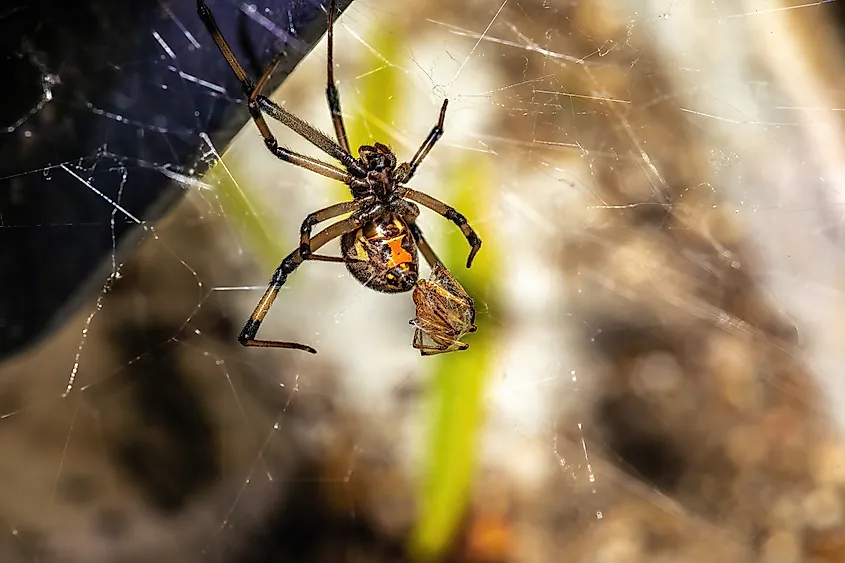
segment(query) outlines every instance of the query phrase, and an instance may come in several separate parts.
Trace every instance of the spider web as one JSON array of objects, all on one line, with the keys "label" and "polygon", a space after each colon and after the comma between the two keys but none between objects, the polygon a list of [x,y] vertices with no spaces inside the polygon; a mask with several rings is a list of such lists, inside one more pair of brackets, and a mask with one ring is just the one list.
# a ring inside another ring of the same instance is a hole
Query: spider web
[{"label": "spider web", "polygon": [[[841,255],[842,69],[833,54],[832,2],[590,2],[487,0],[465,3],[356,0],[336,27],[336,74],[354,145],[387,138],[401,159],[411,156],[435,121],[442,97],[450,98],[445,135],[426,160],[412,185],[460,208],[485,241],[478,278],[461,268],[468,248],[455,226],[424,209],[420,224],[428,239],[475,298],[479,325],[465,357],[487,351],[486,364],[461,364],[484,372],[486,404],[469,510],[453,548],[464,560],[523,561],[757,560],[780,554],[837,559],[842,545],[845,450],[841,441]],[[411,346],[411,297],[380,295],[358,285],[336,264],[308,263],[291,276],[262,328],[262,336],[312,344],[320,354],[241,349],[234,339],[265,287],[269,271],[295,244],[303,216],[347,197],[341,186],[273,159],[250,122],[229,147],[217,146],[203,107],[187,121],[203,152],[189,168],[121,154],[117,133],[179,144],[187,131],[178,124],[136,121],[118,109],[96,106],[81,93],[83,105],[104,121],[101,150],[73,161],[45,163],[27,173],[69,177],[104,210],[98,218],[112,244],[106,271],[79,311],[40,344],[0,365],[3,561],[214,561],[392,559],[415,524],[418,482],[427,466],[428,392],[453,359],[423,359]],[[210,104],[243,104],[233,92],[203,76],[180,72],[180,62],[200,55],[217,69],[222,60],[207,34],[193,34],[161,4],[162,20],[143,21],[159,53],[147,61],[102,61],[130,75],[138,65],[171,65],[174,81],[139,88],[205,87]],[[272,98],[325,132],[332,128],[324,97],[326,44],[323,39]],[[186,194],[160,221],[137,217],[122,204],[128,180],[147,173],[168,176]],[[49,67],[24,48],[14,55],[40,61],[43,98],[12,121],[7,134],[18,143],[39,132],[31,124],[57,110],[51,89],[81,69]],[[257,53],[269,56],[280,33],[275,13],[232,4],[250,17]],[[317,156],[307,142],[272,124],[283,146]],[[185,28],[180,46],[161,41],[160,21]],[[120,246],[115,233],[132,227],[144,241]],[[90,225],[72,222],[60,226],[71,238]],[[391,110],[387,116],[367,106],[368,98]],[[14,217],[0,217],[0,229],[14,230]]]}]

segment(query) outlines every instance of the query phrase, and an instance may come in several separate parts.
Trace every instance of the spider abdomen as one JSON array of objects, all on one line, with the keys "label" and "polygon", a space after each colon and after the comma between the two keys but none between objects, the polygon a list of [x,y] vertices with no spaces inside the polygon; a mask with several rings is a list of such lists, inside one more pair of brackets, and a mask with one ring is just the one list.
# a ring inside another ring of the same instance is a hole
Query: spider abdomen
[{"label": "spider abdomen", "polygon": [[417,250],[414,239],[404,219],[398,214],[388,213],[365,224],[360,228],[344,235],[341,239],[341,249],[348,271],[363,285],[377,291],[387,293],[398,293],[410,291],[416,284],[419,272]]}]

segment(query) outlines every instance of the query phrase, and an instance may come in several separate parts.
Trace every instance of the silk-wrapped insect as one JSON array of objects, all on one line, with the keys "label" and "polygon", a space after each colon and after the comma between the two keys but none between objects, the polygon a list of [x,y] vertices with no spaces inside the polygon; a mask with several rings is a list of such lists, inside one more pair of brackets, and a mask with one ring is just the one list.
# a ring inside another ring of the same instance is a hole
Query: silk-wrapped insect
[{"label": "silk-wrapped insect", "polygon": [[416,317],[409,323],[416,328],[413,340],[413,347],[419,350],[422,356],[465,350],[470,346],[460,340],[463,336],[476,331],[474,302],[460,284],[442,264],[435,262],[428,281],[421,279],[417,281],[413,294],[413,298],[416,308]]}]

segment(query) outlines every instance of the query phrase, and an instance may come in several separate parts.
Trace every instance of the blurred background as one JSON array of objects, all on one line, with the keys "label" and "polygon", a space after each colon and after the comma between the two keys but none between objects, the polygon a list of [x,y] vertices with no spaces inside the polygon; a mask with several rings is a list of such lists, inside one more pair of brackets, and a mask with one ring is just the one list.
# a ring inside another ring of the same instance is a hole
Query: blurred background
[{"label": "blurred background", "polygon": [[[361,286],[338,263],[307,263],[290,277],[262,327],[262,337],[308,343],[320,353],[241,348],[236,337],[280,260],[298,244],[299,224],[309,212],[349,198],[344,186],[274,159],[248,116],[241,91],[189,2],[19,6],[0,14],[5,75],[23,78],[6,94],[0,142],[0,562],[294,561],[299,562],[845,562],[845,419],[842,195],[845,182],[840,2],[564,0],[353,0],[335,30],[335,70],[351,144],[387,143],[407,161],[435,123],[443,97],[450,99],[444,134],[411,184],[459,209],[485,242],[471,270],[463,267],[469,248],[455,225],[424,209],[419,222],[440,257],[475,300],[478,329],[463,352],[423,358],[412,347],[412,294],[383,295]],[[247,71],[256,77],[277,50],[287,53],[266,94],[325,132],[332,129],[325,93],[325,13],[318,1],[249,3],[208,2]],[[280,144],[323,158],[305,141],[273,122]]]}]

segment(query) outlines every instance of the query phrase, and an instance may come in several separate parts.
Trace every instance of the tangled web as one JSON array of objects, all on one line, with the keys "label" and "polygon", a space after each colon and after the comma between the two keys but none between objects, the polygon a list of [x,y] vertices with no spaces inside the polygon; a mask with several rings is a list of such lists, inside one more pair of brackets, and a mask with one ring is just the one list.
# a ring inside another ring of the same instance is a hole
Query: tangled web
[{"label": "tangled web", "polygon": [[[407,160],[434,124],[443,97],[450,99],[445,133],[412,185],[459,208],[485,240],[476,267],[465,271],[466,241],[450,222],[425,211],[419,222],[430,242],[475,300],[479,330],[467,338],[469,350],[431,360],[412,349],[414,307],[409,294],[388,297],[359,286],[335,263],[307,263],[289,279],[261,333],[314,346],[320,354],[242,349],[235,339],[278,261],[298,244],[298,226],[307,213],[347,198],[344,187],[274,159],[251,121],[235,136],[246,117],[243,94],[189,2],[161,2],[148,12],[122,6],[84,14],[93,21],[131,21],[103,31],[102,46],[124,38],[125,50],[71,49],[58,59],[38,48],[46,33],[61,35],[61,11],[26,29],[6,62],[32,68],[32,104],[12,107],[3,123],[0,235],[9,264],[34,268],[0,312],[7,347],[19,349],[0,369],[3,561],[251,560],[395,560],[427,510],[417,485],[432,462],[426,444],[438,416],[478,430],[468,513],[460,517],[449,549],[467,561],[633,560],[658,553],[673,560],[761,560],[785,553],[831,561],[840,556],[845,452],[837,432],[842,390],[837,381],[841,254],[839,198],[842,156],[840,64],[821,47],[835,43],[833,3],[595,2],[484,0],[469,3],[356,0],[337,24],[335,70],[352,144],[385,142]],[[283,44],[295,61],[320,33],[294,25],[313,4],[292,2],[290,10],[222,1],[210,6],[253,77]],[[325,132],[333,130],[324,96],[326,42],[322,38],[272,98]],[[472,423],[473,404],[460,402],[457,414],[430,407],[438,389],[483,399],[483,419]],[[318,157],[308,143],[273,123],[281,144]],[[476,394],[443,382],[479,381]],[[30,9],[23,5],[0,16],[10,23]],[[91,275],[92,290],[79,289],[80,272]],[[23,350],[48,321],[53,329]]]}]

